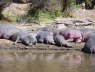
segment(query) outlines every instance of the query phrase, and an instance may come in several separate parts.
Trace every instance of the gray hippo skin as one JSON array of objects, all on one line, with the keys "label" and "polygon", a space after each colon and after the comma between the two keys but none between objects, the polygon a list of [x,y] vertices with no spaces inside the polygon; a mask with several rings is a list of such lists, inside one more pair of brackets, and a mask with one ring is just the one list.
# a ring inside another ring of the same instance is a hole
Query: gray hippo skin
[{"label": "gray hippo skin", "polygon": [[34,41],[33,37],[29,35],[29,33],[25,30],[17,28],[15,25],[7,24],[0,24],[0,38],[3,39],[8,39],[14,41],[15,41],[15,43],[21,42],[22,43],[26,45],[31,45],[35,42]]},{"label": "gray hippo skin", "polygon": [[81,30],[82,35],[82,39],[83,37],[82,41],[85,42],[87,41],[89,37],[93,34],[95,34],[95,29],[83,28],[85,29],[79,29],[80,32]]},{"label": "gray hippo skin", "polygon": [[48,33],[47,31],[41,31],[37,34],[36,39],[37,37],[37,42],[41,43],[45,43],[44,42],[45,37],[49,34]]},{"label": "gray hippo skin", "polygon": [[81,31],[72,29],[67,29],[63,30],[60,30],[60,34],[64,36],[65,39],[71,42],[82,42],[82,35]]},{"label": "gray hippo skin", "polygon": [[38,42],[41,43],[54,44],[53,35],[53,33],[52,32],[44,31],[40,31],[37,35],[36,37]]},{"label": "gray hippo skin", "polygon": [[91,36],[91,33],[89,38],[86,42],[82,50],[83,52],[88,53],[95,53],[95,34],[92,34]]},{"label": "gray hippo skin", "polygon": [[53,33],[52,32],[48,32],[50,33],[45,37],[45,43],[50,44],[55,44],[54,41],[53,37]]},{"label": "gray hippo skin", "polygon": [[55,44],[59,46],[72,47],[64,38],[65,37],[59,34],[54,34],[54,40]]}]

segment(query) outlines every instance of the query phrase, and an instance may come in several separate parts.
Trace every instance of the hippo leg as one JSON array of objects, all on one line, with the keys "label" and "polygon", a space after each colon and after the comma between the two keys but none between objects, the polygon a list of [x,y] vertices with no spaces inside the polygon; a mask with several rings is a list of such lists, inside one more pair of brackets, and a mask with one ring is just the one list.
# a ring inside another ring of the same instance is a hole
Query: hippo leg
[{"label": "hippo leg", "polygon": [[17,43],[18,41],[19,43],[20,37],[18,35],[14,43],[12,44],[16,45]]},{"label": "hippo leg", "polygon": [[92,55],[93,53],[94,52],[95,54],[94,50],[95,52],[95,46],[90,49],[91,53]]},{"label": "hippo leg", "polygon": [[70,43],[66,43],[64,46],[69,48],[70,47],[71,49],[72,45]]}]

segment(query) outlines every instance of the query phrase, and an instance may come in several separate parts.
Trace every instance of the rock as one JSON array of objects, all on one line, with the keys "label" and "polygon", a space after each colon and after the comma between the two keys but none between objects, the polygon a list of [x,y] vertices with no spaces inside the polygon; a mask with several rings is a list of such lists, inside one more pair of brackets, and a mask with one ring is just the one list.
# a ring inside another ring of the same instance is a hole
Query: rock
[{"label": "rock", "polygon": [[29,10],[29,8],[31,4],[21,4],[15,3],[11,3],[9,6],[4,8],[2,12],[2,15],[3,13],[4,17],[8,17],[10,19],[14,21],[16,21],[16,18],[19,16],[27,15],[27,13]]},{"label": "rock", "polygon": [[89,20],[82,19],[70,18],[63,18],[59,19],[55,19],[55,23],[58,24],[63,24],[67,26],[84,26],[93,25],[93,22]]},{"label": "rock", "polygon": [[56,27],[58,29],[63,29],[68,27],[63,24],[55,24],[54,27]]},{"label": "rock", "polygon": [[49,31],[53,32],[57,30],[57,28],[55,27],[50,26],[47,26],[39,28],[36,30],[45,31]]}]

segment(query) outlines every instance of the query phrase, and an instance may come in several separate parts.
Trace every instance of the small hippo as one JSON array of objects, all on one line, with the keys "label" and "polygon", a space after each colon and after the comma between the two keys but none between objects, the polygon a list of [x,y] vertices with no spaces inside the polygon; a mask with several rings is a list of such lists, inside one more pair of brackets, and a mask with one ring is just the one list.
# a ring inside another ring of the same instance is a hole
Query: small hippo
[{"label": "small hippo", "polygon": [[72,42],[82,42],[82,35],[81,31],[72,29],[66,29],[62,31],[61,29],[60,34],[63,35],[66,40]]},{"label": "small hippo", "polygon": [[90,34],[90,36],[86,42],[82,50],[83,52],[88,53],[95,53],[95,34]]},{"label": "small hippo", "polygon": [[54,44],[53,35],[53,33],[51,32],[45,31],[41,31],[41,33],[40,31],[36,37],[38,42],[42,43],[53,44]]},{"label": "small hippo", "polygon": [[65,37],[59,34],[54,34],[54,40],[55,44],[59,46],[72,47],[64,38]]},{"label": "small hippo", "polygon": [[3,39],[8,39],[14,41],[15,41],[15,43],[21,42],[22,43],[26,45],[33,45],[34,41],[34,38],[31,36],[29,34],[26,30],[20,29],[15,26],[16,25],[8,24],[0,24],[0,38]]}]

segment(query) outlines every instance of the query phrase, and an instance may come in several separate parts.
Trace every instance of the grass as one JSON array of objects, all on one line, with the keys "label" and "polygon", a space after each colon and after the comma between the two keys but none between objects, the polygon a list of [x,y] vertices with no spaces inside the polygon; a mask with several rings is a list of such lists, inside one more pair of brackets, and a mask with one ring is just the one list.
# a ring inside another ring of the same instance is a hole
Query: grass
[{"label": "grass", "polygon": [[[36,12],[30,11],[28,13],[25,17],[27,18],[28,16],[33,22],[39,19],[40,22],[46,22],[50,20],[52,20],[58,17],[71,17],[70,13],[71,11],[70,7],[71,8],[75,8],[75,0],[68,0],[68,7],[62,14],[61,10],[56,9],[55,11],[44,11],[41,9],[37,9],[37,11]],[[16,20],[17,18],[17,16],[13,16],[8,14],[5,15],[9,17],[13,20]]]},{"label": "grass", "polygon": [[51,12],[47,11],[39,10],[37,12],[33,14],[32,12],[28,13],[27,17],[31,17],[32,20],[37,20],[38,17],[40,22],[45,22],[49,20],[56,19],[54,18],[62,16],[62,14],[60,10],[55,10],[54,12],[50,11]]},{"label": "grass", "polygon": [[60,11],[57,11],[53,12],[40,12],[39,17],[40,22],[45,22],[49,20],[55,19],[56,17],[60,17],[61,16],[61,12]]}]

